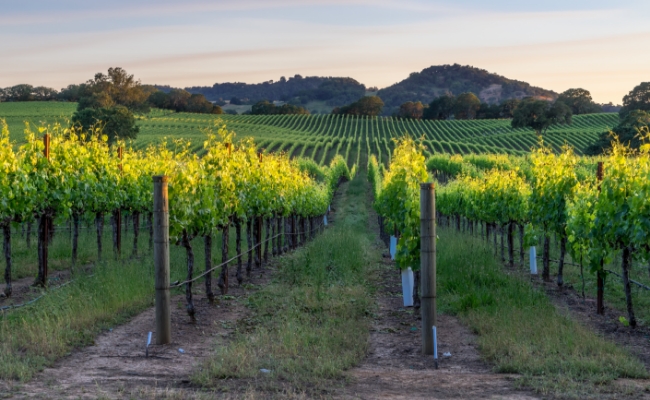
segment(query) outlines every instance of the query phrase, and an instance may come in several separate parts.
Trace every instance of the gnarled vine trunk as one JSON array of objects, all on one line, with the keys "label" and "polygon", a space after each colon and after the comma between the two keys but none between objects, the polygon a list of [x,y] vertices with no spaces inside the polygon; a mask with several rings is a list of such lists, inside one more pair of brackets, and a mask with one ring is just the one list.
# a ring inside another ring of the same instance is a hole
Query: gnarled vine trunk
[{"label": "gnarled vine trunk", "polygon": [[248,252],[247,263],[246,274],[250,279],[251,273],[254,254],[252,235],[252,219],[248,217],[246,224],[246,231]]},{"label": "gnarled vine trunk", "polygon": [[629,277],[629,268],[631,259],[631,255],[630,248],[627,246],[623,248],[622,259],[622,276],[626,300],[626,304],[627,308],[629,325],[632,327],[636,327],[637,323],[633,309],[631,287]]},{"label": "gnarled vine trunk", "polygon": [[242,242],[241,233],[241,223],[240,219],[235,217],[234,222],[236,237],[236,242],[237,264],[236,277],[239,285],[243,284],[242,268],[243,268],[241,248],[241,240]]},{"label": "gnarled vine trunk", "polygon": [[213,303],[215,298],[214,294],[212,290],[212,271],[211,273],[212,265],[212,236],[207,234],[204,238],[205,269],[206,273],[205,278],[205,284],[206,296],[211,304]]},{"label": "gnarled vine trunk", "polygon": [[542,276],[545,281],[550,281],[550,261],[549,257],[550,249],[550,237],[546,235],[544,236],[543,255],[543,267]]},{"label": "gnarled vine trunk", "polygon": [[229,281],[228,266],[229,240],[229,223],[222,229],[222,263],[220,276],[218,281],[218,285],[221,291],[222,296],[228,294]]},{"label": "gnarled vine trunk", "polygon": [[102,261],[102,244],[103,228],[104,218],[102,213],[97,213],[95,219],[96,231],[97,239],[98,261]]},{"label": "gnarled vine trunk", "polygon": [[560,287],[564,286],[563,285],[563,273],[564,263],[566,251],[566,247],[567,239],[566,235],[562,235],[560,239],[560,253],[558,269],[557,284]]},{"label": "gnarled vine trunk", "polygon": [[192,293],[192,284],[191,280],[193,276],[194,262],[194,256],[190,240],[186,231],[184,230],[182,235],[181,244],[186,250],[187,270],[186,296],[187,305],[186,306],[187,312],[190,317],[192,321],[195,321],[195,308],[193,304]]},{"label": "gnarled vine trunk", "polygon": [[4,291],[5,297],[10,297],[12,293],[12,286],[11,271],[12,267],[11,248],[11,227],[10,223],[7,223],[2,226],[4,238],[3,250],[6,264],[5,269],[5,274],[4,274],[6,285]]}]

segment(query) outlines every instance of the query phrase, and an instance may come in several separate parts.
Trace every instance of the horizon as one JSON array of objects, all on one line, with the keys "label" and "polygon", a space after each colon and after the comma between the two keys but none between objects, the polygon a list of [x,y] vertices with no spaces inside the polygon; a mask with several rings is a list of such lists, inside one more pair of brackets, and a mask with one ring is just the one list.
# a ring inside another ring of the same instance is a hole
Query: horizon
[{"label": "horizon", "polygon": [[169,85],[175,87],[211,86],[215,83],[232,82],[258,83],[296,75],[350,77],[369,87],[388,87],[431,65],[454,64],[469,65],[506,77],[560,93],[567,89],[581,87],[590,91],[595,102],[620,104],[624,95],[648,78],[650,55],[647,50],[650,28],[645,27],[644,15],[650,10],[650,4],[635,0],[612,5],[602,0],[565,2],[554,0],[539,5],[521,4],[508,0],[493,1],[488,8],[477,0],[429,2],[418,0],[347,1],[285,0],[270,3],[257,0],[213,3],[200,0],[179,4],[166,0],[117,1],[108,5],[66,0],[54,4],[39,0],[24,4],[10,3],[0,18],[0,48],[3,58],[0,88],[25,83],[57,89],[84,82],[111,67],[121,67],[145,84]]}]

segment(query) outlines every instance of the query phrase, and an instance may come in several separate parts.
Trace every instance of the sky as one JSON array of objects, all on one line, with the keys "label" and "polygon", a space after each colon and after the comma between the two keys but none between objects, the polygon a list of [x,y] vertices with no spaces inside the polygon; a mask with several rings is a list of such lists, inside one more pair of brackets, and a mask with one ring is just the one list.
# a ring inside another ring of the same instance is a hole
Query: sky
[{"label": "sky", "polygon": [[0,88],[25,83],[59,89],[70,84],[83,82],[111,67],[121,67],[144,83],[178,87],[209,86],[218,82],[239,82],[256,83],[295,75],[351,77],[368,86],[386,87],[430,66],[455,63],[472,66],[558,92],[577,87],[588,89],[596,102],[620,104],[623,96],[643,81],[650,81],[650,0],[546,0],[537,2],[506,0],[467,0],[445,1],[404,0],[184,0],[114,0],[107,2],[80,0],[0,0]]}]

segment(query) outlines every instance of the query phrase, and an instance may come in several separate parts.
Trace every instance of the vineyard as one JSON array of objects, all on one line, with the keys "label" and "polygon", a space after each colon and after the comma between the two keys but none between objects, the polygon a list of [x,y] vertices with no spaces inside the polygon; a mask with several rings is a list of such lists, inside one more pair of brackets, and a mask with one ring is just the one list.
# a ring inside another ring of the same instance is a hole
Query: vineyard
[{"label": "vineyard", "polygon": [[[574,292],[591,315],[618,313],[613,323],[645,332],[650,316],[650,148],[644,145],[638,153],[616,143],[612,154],[584,158],[580,152],[604,130],[616,124],[616,114],[575,116],[572,126],[548,131],[541,143],[530,130],[513,130],[505,120],[429,121],[331,116],[216,116],[170,113],[156,110],[138,120],[141,131],[136,141],[111,143],[101,132],[83,132],[66,124],[75,104],[56,103],[0,104],[0,115],[7,119],[0,136],[0,226],[4,237],[5,285],[0,306],[0,379],[27,380],[78,346],[92,343],[97,333],[151,307],[153,280],[151,264],[154,235],[154,182],[168,182],[172,281],[166,283],[185,322],[189,320],[195,331],[216,329],[217,321],[206,321],[206,311],[219,318],[237,305],[228,302],[252,288],[260,292],[243,301],[254,315],[237,323],[236,335],[205,360],[191,380],[205,389],[220,385],[224,377],[249,380],[273,365],[273,375],[292,384],[310,386],[314,379],[337,379],[367,356],[367,335],[378,314],[368,277],[381,270],[364,270],[371,262],[414,271],[413,305],[420,306],[420,182],[435,182],[435,205],[438,240],[438,306],[446,318],[457,317],[478,336],[481,354],[497,371],[522,374],[522,386],[553,395],[580,384],[649,376],[643,363],[555,307],[548,297]],[[382,240],[396,237],[395,264],[378,261],[383,250],[367,239],[371,203]],[[388,307],[390,314],[404,313],[405,335],[419,331],[414,311]],[[275,272],[277,280],[262,285],[262,271],[276,260],[281,263]],[[346,213],[336,213],[337,190],[346,180]],[[347,218],[328,230],[324,226],[341,215]],[[380,336],[397,333],[399,326],[379,330]],[[540,278],[532,267],[540,259]],[[160,358],[180,355],[173,349]],[[549,391],[560,376],[565,380]]]},{"label": "vineyard", "polygon": [[[251,137],[255,139],[259,147],[267,152],[286,152],[291,158],[300,157],[311,158],[320,165],[328,165],[336,155],[342,155],[349,165],[364,163],[368,155],[374,154],[380,163],[388,165],[395,145],[393,139],[401,137],[406,133],[423,140],[425,156],[436,153],[459,154],[501,154],[521,155],[529,153],[531,148],[537,145],[537,139],[532,130],[510,128],[510,120],[426,121],[392,118],[370,118],[346,116],[318,115],[314,116],[280,115],[261,116],[249,115],[208,115],[166,112],[161,110],[156,110],[139,119],[140,133],[133,146],[137,149],[144,149],[151,143],[157,144],[164,137],[171,139],[182,138],[192,143],[191,150],[200,154],[203,150],[204,130],[212,127],[217,117],[241,137]],[[550,128],[544,139],[558,153],[564,144],[571,145],[579,155],[590,144],[596,141],[599,134],[618,124],[618,114],[592,114],[573,117],[573,125]],[[6,118],[15,141],[23,141],[22,131],[25,120],[37,126],[43,121],[50,123],[70,117],[75,109],[74,103],[2,103],[0,107],[0,118]]]}]

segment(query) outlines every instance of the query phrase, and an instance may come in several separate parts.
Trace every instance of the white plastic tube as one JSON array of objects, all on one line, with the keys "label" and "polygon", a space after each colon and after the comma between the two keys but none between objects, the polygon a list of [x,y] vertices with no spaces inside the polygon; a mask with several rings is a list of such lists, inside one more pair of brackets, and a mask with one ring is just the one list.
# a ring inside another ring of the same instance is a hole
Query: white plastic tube
[{"label": "white plastic tube", "polygon": [[146,346],[145,351],[145,356],[148,357],[148,348],[150,345],[152,337],[152,332],[149,332]]},{"label": "white plastic tube", "polygon": [[433,350],[434,360],[437,368],[438,363],[438,359],[437,340],[437,330],[436,326],[434,326],[432,327],[433,331]]},{"label": "white plastic tube", "polygon": [[327,216],[325,214],[323,221],[324,226],[327,226],[328,224]]},{"label": "white plastic tube", "polygon": [[402,279],[403,299],[404,307],[413,307],[413,286],[414,278],[412,269],[410,267],[407,269],[402,271]]},{"label": "white plastic tube", "polygon": [[396,251],[397,239],[396,237],[391,235],[390,238],[389,253],[390,251],[391,260],[394,260],[396,255]]},{"label": "white plastic tube", "polygon": [[531,275],[536,275],[538,274],[537,270],[537,266],[536,247],[531,245],[530,250],[530,271]]}]

